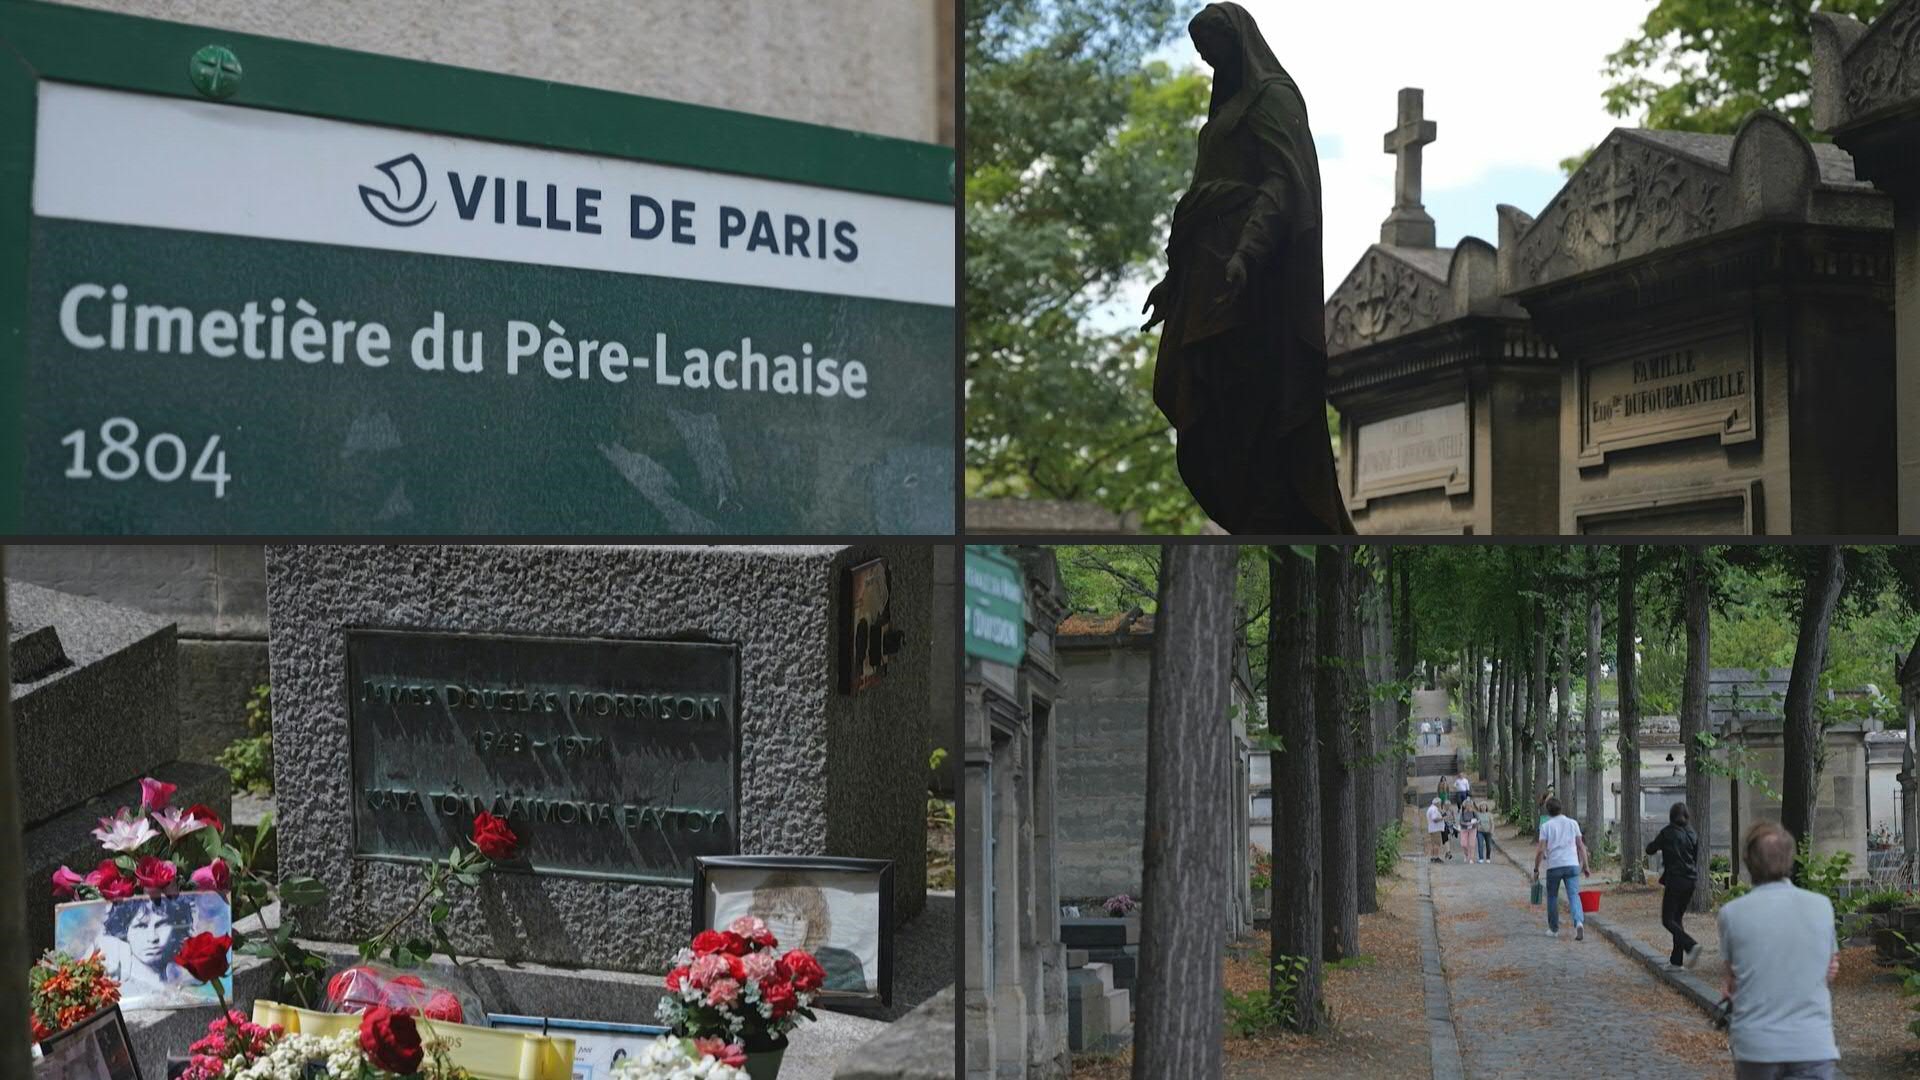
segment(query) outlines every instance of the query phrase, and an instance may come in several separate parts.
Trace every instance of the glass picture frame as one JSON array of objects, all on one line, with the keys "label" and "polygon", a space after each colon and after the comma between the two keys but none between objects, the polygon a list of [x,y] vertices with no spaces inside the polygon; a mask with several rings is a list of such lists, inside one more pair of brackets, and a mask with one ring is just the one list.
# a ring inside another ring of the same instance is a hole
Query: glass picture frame
[{"label": "glass picture frame", "polygon": [[37,1045],[33,1062],[32,1080],[143,1080],[131,1038],[119,1005],[110,1005],[77,1024],[52,1035]]},{"label": "glass picture frame", "polygon": [[880,1009],[891,1005],[893,964],[892,861],[844,857],[752,855],[699,857],[695,861],[692,935],[708,929],[722,929],[744,914],[763,918],[776,937],[780,954],[797,947],[811,953],[826,972],[826,983],[815,997],[815,1006],[852,1011]]}]

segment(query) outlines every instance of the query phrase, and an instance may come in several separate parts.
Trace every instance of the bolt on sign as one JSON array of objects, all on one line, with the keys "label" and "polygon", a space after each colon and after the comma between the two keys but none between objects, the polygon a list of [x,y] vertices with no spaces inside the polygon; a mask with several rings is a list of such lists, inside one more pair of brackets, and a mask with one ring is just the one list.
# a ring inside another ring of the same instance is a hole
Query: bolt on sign
[{"label": "bolt on sign", "polygon": [[136,18],[0,0],[0,38],[23,59],[0,76],[0,207],[0,530],[39,533],[819,534],[951,532],[954,506],[954,159],[947,148],[626,95]]}]

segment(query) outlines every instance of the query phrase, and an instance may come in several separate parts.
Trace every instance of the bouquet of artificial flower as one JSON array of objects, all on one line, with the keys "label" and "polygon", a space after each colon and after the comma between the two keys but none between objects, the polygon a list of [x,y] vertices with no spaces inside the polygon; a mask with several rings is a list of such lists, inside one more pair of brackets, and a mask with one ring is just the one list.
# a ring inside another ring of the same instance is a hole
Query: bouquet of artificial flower
[{"label": "bouquet of artificial flower", "polygon": [[86,1019],[101,1009],[118,1002],[120,996],[117,982],[105,974],[103,955],[97,950],[83,960],[77,960],[63,953],[49,952],[29,971],[32,1040],[39,1042]]},{"label": "bouquet of artificial flower", "polygon": [[192,1058],[182,1080],[307,1080],[318,1075],[334,1080],[384,1080],[400,1076],[421,1076],[436,1080],[471,1080],[470,1072],[447,1061],[448,1043],[424,1043],[411,1015],[376,1006],[361,1014],[360,1028],[329,1036],[285,1033],[280,1027],[255,1025],[237,1010],[209,1023],[207,1036],[190,1046]]},{"label": "bouquet of artificial flower", "polygon": [[784,1045],[784,1036],[802,1019],[815,1020],[810,1005],[826,978],[823,969],[811,954],[797,948],[779,955],[776,939],[763,920],[748,915],[734,921],[726,931],[703,930],[678,956],[666,979],[667,994],[659,1001],[658,1017],[678,1035],[714,1039],[756,1050]]},{"label": "bouquet of artificial flower", "polygon": [[228,861],[214,854],[222,849],[220,835],[225,825],[216,812],[200,803],[182,810],[168,805],[177,786],[148,777],[140,781],[142,800],[138,811],[122,806],[112,818],[102,818],[93,834],[110,856],[84,876],[63,865],[52,874],[53,895],[58,898],[122,900],[141,892],[154,897],[176,895],[185,887],[228,894],[233,884]]}]

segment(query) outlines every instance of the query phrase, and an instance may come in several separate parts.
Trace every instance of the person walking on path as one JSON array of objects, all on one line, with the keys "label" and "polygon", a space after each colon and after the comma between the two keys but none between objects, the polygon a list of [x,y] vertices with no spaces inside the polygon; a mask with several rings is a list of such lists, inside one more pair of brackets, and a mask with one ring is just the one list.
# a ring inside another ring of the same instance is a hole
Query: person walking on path
[{"label": "person walking on path", "polygon": [[1559,929],[1557,891],[1564,884],[1577,940],[1584,940],[1584,915],[1579,896],[1579,886],[1582,875],[1590,875],[1588,851],[1577,822],[1563,815],[1559,801],[1549,796],[1545,803],[1546,817],[1539,829],[1533,871],[1534,880],[1539,880],[1543,860],[1547,870],[1545,902],[1549,936],[1557,937]]},{"label": "person walking on path", "polygon": [[1430,862],[1437,863],[1441,861],[1440,857],[1445,827],[1445,816],[1442,810],[1442,799],[1436,795],[1426,812],[1427,824],[1427,849]]},{"label": "person walking on path", "polygon": [[1480,825],[1478,812],[1471,799],[1459,803],[1459,816],[1460,844],[1464,859],[1469,864],[1485,861],[1483,857],[1477,857],[1479,849],[1478,836]]},{"label": "person walking on path", "polygon": [[1420,744],[1423,746],[1430,745],[1431,724],[1426,721],[1422,721],[1419,728],[1420,736]]},{"label": "person walking on path", "polygon": [[1462,806],[1468,801],[1471,789],[1471,783],[1466,774],[1462,771],[1453,782],[1454,792],[1454,801],[1457,807]]},{"label": "person walking on path", "polygon": [[1698,882],[1697,864],[1699,845],[1697,834],[1690,828],[1690,813],[1684,801],[1670,807],[1669,824],[1645,847],[1648,855],[1660,854],[1662,871],[1660,882],[1664,888],[1662,903],[1662,924],[1672,937],[1670,964],[1673,968],[1692,968],[1697,964],[1701,951],[1699,943],[1684,931],[1683,918]]},{"label": "person walking on path", "polygon": [[1831,1080],[1840,1055],[1833,1035],[1830,985],[1838,970],[1833,904],[1823,895],[1795,887],[1789,879],[1795,859],[1795,837],[1776,822],[1760,821],[1747,831],[1743,847],[1754,889],[1721,907],[1719,915],[1720,946],[1726,966],[1725,993],[1730,1002],[1729,1038],[1737,1080]]}]

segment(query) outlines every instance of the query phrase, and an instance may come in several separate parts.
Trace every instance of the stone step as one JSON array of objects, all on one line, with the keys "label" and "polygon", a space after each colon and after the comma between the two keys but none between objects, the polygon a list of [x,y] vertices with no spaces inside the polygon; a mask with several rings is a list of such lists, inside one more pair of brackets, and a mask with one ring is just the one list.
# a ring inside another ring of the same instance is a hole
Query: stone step
[{"label": "stone step", "polygon": [[1105,965],[1111,968],[1113,985],[1118,989],[1131,990],[1136,982],[1138,967],[1138,954],[1137,947],[1130,947],[1126,949],[1098,949],[1089,951],[1089,966],[1096,963]]},{"label": "stone step", "polygon": [[1068,978],[1068,994],[1071,999],[1092,996],[1104,996],[1114,992],[1113,972],[1111,965],[1103,963],[1089,963],[1081,967],[1070,970]]},{"label": "stone step", "polygon": [[1078,968],[1087,964],[1089,959],[1087,950],[1070,948],[1065,950],[1065,962],[1068,969]]}]

